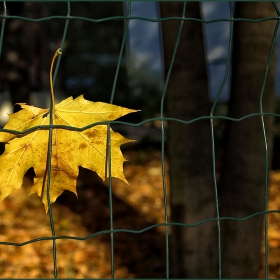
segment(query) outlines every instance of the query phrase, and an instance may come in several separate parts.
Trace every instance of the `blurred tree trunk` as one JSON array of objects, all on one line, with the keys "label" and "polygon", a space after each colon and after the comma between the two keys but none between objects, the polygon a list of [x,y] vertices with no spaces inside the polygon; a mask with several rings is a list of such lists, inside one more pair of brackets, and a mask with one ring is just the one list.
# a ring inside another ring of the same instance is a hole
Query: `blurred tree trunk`
[{"label": "blurred tree trunk", "polygon": [[[171,213],[172,221],[190,224],[209,218],[216,217],[214,188],[213,184],[211,148],[211,134],[209,120],[202,120],[189,124],[184,124],[172,121],[168,123],[168,153],[171,190]],[[202,25],[194,21],[187,21],[184,25],[180,42],[168,87],[166,99],[168,117],[172,117],[185,120],[190,120],[197,117],[209,114],[211,106],[208,94],[208,83],[203,40]],[[186,227],[176,226],[172,227],[171,252],[171,265],[172,277],[181,278],[187,277],[194,278],[218,278],[217,265],[217,257],[218,248],[217,244],[216,223],[212,222],[193,227]],[[162,23],[163,33],[163,41],[165,61],[165,68],[167,73],[169,67],[179,29],[180,21],[168,21]],[[161,17],[182,16],[183,2],[160,2]],[[198,2],[187,2],[186,17],[200,18],[200,8]]]},{"label": "blurred tree trunk", "polygon": [[[209,120],[186,125],[169,121],[168,148],[171,195],[170,196],[172,222],[192,223],[216,216],[213,180],[211,173],[211,149]],[[265,147],[261,117],[252,117],[240,122],[228,122],[225,140],[225,155],[219,190],[220,216],[243,217],[264,210],[265,194]],[[229,116],[237,118],[253,113],[260,112],[260,96],[270,49],[275,22],[250,23],[241,21],[234,23],[234,36],[231,95],[229,105]],[[168,88],[167,101],[168,116],[186,120],[209,114],[210,108],[207,92],[207,80],[201,24],[189,20],[185,24]],[[214,223],[207,223],[194,228],[172,227],[172,268],[174,277],[208,278],[217,276],[217,235]],[[222,278],[249,278],[257,277],[261,261],[261,243],[263,228],[263,216],[258,216],[243,222],[221,221],[222,237]],[[236,3],[235,18],[259,18],[273,16],[273,6],[269,3]],[[163,39],[166,69],[168,70],[180,22],[169,21],[163,23]],[[274,59],[266,83],[263,101],[263,111],[274,112]],[[181,16],[183,3],[161,3],[162,17]],[[273,117],[265,117],[265,125],[269,152],[271,155],[273,124]],[[186,17],[200,18],[199,4],[188,2]]]},{"label": "blurred tree trunk", "polygon": [[[225,146],[225,153],[224,168],[222,173],[219,198],[220,202],[220,215],[242,218],[260,211],[264,211],[265,191],[265,145],[262,126],[261,117],[251,117],[240,122],[228,122]],[[231,93],[229,105],[229,117],[239,118],[251,113],[260,112],[260,96],[273,35],[275,21],[267,21],[259,23],[251,23],[240,21],[234,23],[233,55]],[[261,257],[261,244],[263,224],[263,216],[258,216],[243,222],[227,221],[221,221],[222,235],[222,260],[223,278],[256,278],[260,269]],[[275,12],[271,3],[259,2],[250,3],[244,2],[236,2],[235,11],[235,18],[249,18],[254,19],[273,16]],[[274,112],[274,85],[275,73],[274,68],[275,64],[273,60],[266,84],[263,101],[263,112]],[[266,135],[270,156],[272,152],[273,126],[273,117],[265,117]]]},{"label": "blurred tree trunk", "polygon": [[[2,90],[10,92],[13,105],[18,102],[28,103],[30,91],[30,74],[29,69],[31,61],[28,38],[26,38],[27,22],[17,19],[7,19],[4,34],[1,62],[2,66],[1,75]],[[16,16],[24,16],[26,4],[19,2],[7,2],[7,11],[9,15]]]}]

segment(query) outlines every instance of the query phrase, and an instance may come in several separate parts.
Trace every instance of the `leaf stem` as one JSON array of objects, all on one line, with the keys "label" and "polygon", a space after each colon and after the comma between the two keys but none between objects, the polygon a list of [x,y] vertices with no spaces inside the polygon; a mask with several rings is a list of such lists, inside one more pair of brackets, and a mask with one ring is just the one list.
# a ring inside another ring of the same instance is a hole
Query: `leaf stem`
[{"label": "leaf stem", "polygon": [[[50,127],[49,132],[48,148],[47,155],[47,164],[46,168],[47,174],[46,172],[47,178],[47,191],[46,189],[47,203],[48,204],[47,208],[49,211],[49,215],[51,228],[52,236],[55,237],[56,236],[53,218],[52,211],[51,201],[50,196],[51,177],[52,161],[52,156],[53,134],[53,129],[54,128]],[[54,123],[55,117],[55,102],[54,98],[53,81],[52,77],[53,77],[52,71],[53,69],[53,65],[56,58],[59,54],[62,54],[60,47],[55,53],[52,60],[50,70],[50,84],[51,94],[50,115],[50,123],[51,127]],[[56,245],[56,240],[54,237],[53,241],[53,255],[54,273],[54,277],[56,280],[57,276]]]},{"label": "leaf stem", "polygon": [[[53,120],[55,104],[54,96],[53,83],[53,74],[52,76],[54,62],[58,55],[61,54],[62,54],[60,47],[55,53],[52,59],[51,65],[50,68],[50,85],[51,99],[50,122],[51,126],[53,124]],[[48,148],[47,157],[45,174],[44,174],[42,186],[41,196],[41,200],[43,200],[43,196],[45,188],[46,181],[49,167],[48,169],[49,164],[48,163],[50,159],[49,146]],[[52,130],[50,127],[50,133],[48,134],[51,134]],[[50,135],[49,136],[50,138]]]},{"label": "leaf stem", "polygon": [[55,53],[52,59],[50,70],[50,85],[51,95],[52,107],[54,111],[55,103],[54,97],[53,82],[53,74],[52,76],[54,62],[58,55],[61,54],[62,54],[61,49],[60,47]]}]

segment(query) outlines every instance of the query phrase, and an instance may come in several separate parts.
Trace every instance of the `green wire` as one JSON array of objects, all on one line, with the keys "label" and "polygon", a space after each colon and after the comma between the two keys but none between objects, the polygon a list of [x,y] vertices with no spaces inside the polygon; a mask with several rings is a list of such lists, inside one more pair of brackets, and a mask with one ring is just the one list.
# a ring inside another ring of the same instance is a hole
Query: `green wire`
[{"label": "green wire", "polygon": [[[265,124],[264,119],[264,115],[261,115],[261,120],[263,132],[264,139],[265,153],[265,187],[264,208],[267,213],[268,207],[268,187],[269,181],[268,183],[269,177],[269,161],[268,146],[267,142]],[[278,31],[279,27],[279,19],[276,24],[273,36],[269,55],[267,64],[266,69],[264,80],[261,91],[260,98],[260,113],[263,113],[263,97],[268,74],[272,58]],[[269,215],[265,214],[265,234],[264,238],[265,244],[265,278],[268,279],[268,275],[269,269],[268,265],[269,257],[268,230],[268,216]],[[279,16],[279,12],[276,5],[273,2],[275,9]]]},{"label": "green wire", "polygon": [[[49,130],[49,134],[48,153],[48,159],[47,166],[48,170],[47,179],[48,177],[47,184],[47,200],[49,212],[50,224],[51,228],[52,236],[55,237],[56,236],[54,222],[53,220],[52,207],[50,200],[51,176],[51,169],[52,147],[52,142],[53,130],[52,126]],[[57,265],[56,244],[56,239],[54,238],[53,241],[53,258],[54,274],[54,278],[56,279],[58,275],[57,274]],[[68,28],[69,21],[67,18],[65,25],[62,41],[61,46],[61,50],[63,50],[63,47],[65,40]],[[62,56],[58,56],[58,58],[56,66],[53,77],[53,83],[54,85],[56,79],[60,63],[61,57]],[[70,2],[68,2],[67,5],[67,15],[70,15]],[[50,126],[54,125],[53,124],[53,114],[50,114]],[[50,112],[54,111],[53,110],[53,105],[54,105],[51,101],[50,104]]]},{"label": "green wire", "polygon": [[3,1],[4,11],[3,19],[1,28],[0,41],[0,57],[1,59],[2,51],[2,47],[3,43],[4,33],[6,22],[7,12],[6,3],[7,2]]},{"label": "green wire", "polygon": [[[0,132],[10,133],[16,135],[24,135],[40,129],[49,130],[49,159],[47,163],[48,167],[47,198],[52,237],[42,237],[19,243],[13,242],[0,242],[1,245],[20,246],[24,246],[31,243],[52,240],[53,244],[53,254],[54,278],[58,278],[57,271],[56,239],[72,239],[81,241],[89,239],[102,234],[110,234],[111,238],[111,268],[112,280],[114,276],[114,234],[120,232],[124,232],[132,234],[139,234],[158,227],[165,227],[166,270],[166,278],[169,279],[169,233],[168,228],[171,226],[195,227],[201,224],[211,222],[217,222],[218,232],[219,260],[219,277],[221,280],[222,263],[220,225],[220,221],[225,220],[232,220],[238,222],[242,222],[258,215],[265,215],[265,274],[267,279],[269,270],[268,265],[268,214],[280,212],[276,210],[268,211],[268,154],[264,116],[269,116],[280,117],[279,113],[263,112],[263,106],[262,102],[267,75],[271,62],[273,49],[275,47],[276,35],[279,28],[279,19],[280,13],[276,4],[272,2],[277,13],[278,17],[263,18],[254,20],[242,18],[233,18],[232,3],[230,3],[231,18],[222,18],[208,21],[199,19],[185,17],[186,1],[184,5],[182,17],[154,18],[131,16],[131,1],[128,2],[128,11],[127,15],[110,17],[99,19],[95,19],[78,16],[71,16],[70,1],[67,2],[67,16],[62,16],[58,15],[33,19],[25,17],[13,16],[7,15],[6,3],[7,1],[3,1],[4,11],[0,18],[2,22],[0,38],[0,58],[1,58],[6,22],[7,19],[16,19],[34,22],[39,22],[57,19],[65,20],[65,25],[61,45],[62,52],[65,41],[70,20],[82,20],[97,23],[121,20],[125,21],[124,33],[115,74],[110,100],[110,103],[113,103],[122,59],[127,38],[127,33],[130,20],[133,19],[152,22],[162,22],[172,20],[180,21],[180,26],[178,31],[176,44],[174,49],[170,67],[168,71],[166,81],[161,98],[160,109],[160,118],[151,118],[135,124],[120,121],[108,122],[100,122],[91,124],[82,128],[60,125],[53,125],[53,117],[50,113],[50,125],[44,126],[36,126],[21,132],[7,129],[0,129]],[[110,208],[110,229],[93,233],[85,237],[65,236],[56,236],[50,199],[50,192],[52,141],[52,137],[53,129],[65,129],[75,131],[82,131],[100,124],[105,124],[108,126],[107,137],[107,152],[106,169],[108,168],[108,176]],[[137,127],[157,120],[161,122],[161,152],[162,170],[165,218],[165,223],[155,224],[149,227],[138,230],[118,229],[114,229],[113,220],[113,208],[112,195],[113,197],[111,170],[111,157],[110,124],[113,123]],[[172,70],[172,68],[179,42],[183,25],[187,21],[195,21],[207,24],[219,22],[229,22],[230,26],[230,35],[225,75],[214,102],[209,116],[203,116],[186,121],[180,119],[164,117],[164,105],[166,92]],[[165,131],[163,123],[166,120],[188,124],[205,119],[210,119],[212,139],[212,152],[214,184],[216,199],[216,206],[217,218],[207,219],[194,224],[175,223],[168,222],[168,203],[166,187],[166,175],[164,159],[165,141]],[[215,155],[214,127],[213,123],[214,119],[224,119],[238,122],[251,117],[260,116],[263,129],[264,143],[266,151],[265,158],[266,164],[265,177],[266,175],[264,210],[243,218],[227,217],[220,217],[217,193],[217,187]],[[222,116],[215,116],[214,111],[229,75],[230,62],[232,49],[233,23],[238,21],[257,22],[268,21],[273,20],[277,22],[274,32],[264,80],[260,97],[260,112],[249,114],[239,118],[234,118]],[[60,67],[61,58],[59,55],[53,75],[54,84]],[[49,108],[52,110],[52,103]]]}]

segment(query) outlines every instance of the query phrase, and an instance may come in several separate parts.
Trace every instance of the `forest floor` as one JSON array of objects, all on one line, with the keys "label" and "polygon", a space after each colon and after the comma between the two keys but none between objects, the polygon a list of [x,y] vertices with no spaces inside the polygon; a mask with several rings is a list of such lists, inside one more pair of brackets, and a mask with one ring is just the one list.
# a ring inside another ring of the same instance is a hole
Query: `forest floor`
[{"label": "forest floor", "polygon": [[[130,186],[118,180],[113,179],[113,220],[115,229],[126,229],[139,230],[158,223],[163,223],[165,218],[162,179],[161,154],[157,149],[134,151],[130,149],[123,152],[129,162],[125,164],[124,171]],[[77,186],[79,199],[70,193],[65,193],[52,205],[56,236],[62,235],[84,237],[97,232],[110,229],[109,188],[93,173],[81,168]],[[165,227],[156,227],[138,234],[126,232],[114,233],[114,278],[166,278],[165,243]],[[23,242],[38,238],[51,236],[51,231],[49,217],[45,212],[44,207],[39,198],[35,195],[28,196],[31,183],[30,177],[27,176],[21,189],[12,193],[0,206],[0,242]],[[64,239],[57,240],[57,266],[59,278],[111,278],[111,245],[110,234],[104,233],[95,236],[84,241]],[[0,245],[0,278],[53,278],[53,249],[52,241],[42,240],[22,246]],[[269,278],[280,278],[280,214],[269,214]],[[280,210],[280,172],[274,171],[271,174],[269,209]],[[264,277],[265,253],[263,249],[263,262],[260,266],[260,277]]]}]

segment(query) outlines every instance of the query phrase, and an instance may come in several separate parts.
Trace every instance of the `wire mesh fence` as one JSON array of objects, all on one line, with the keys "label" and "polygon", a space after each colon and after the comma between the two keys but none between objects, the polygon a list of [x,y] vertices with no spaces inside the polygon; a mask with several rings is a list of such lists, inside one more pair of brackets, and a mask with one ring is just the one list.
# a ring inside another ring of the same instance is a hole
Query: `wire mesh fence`
[{"label": "wire mesh fence", "polygon": [[[123,243],[131,236],[137,238],[145,233],[160,229],[164,237],[161,254],[164,252],[164,259],[157,267],[161,272],[160,277],[169,278],[172,272],[170,246],[171,227],[195,228],[207,223],[215,222],[218,257],[217,270],[217,278],[222,276],[223,259],[221,237],[221,222],[225,220],[245,222],[259,216],[264,217],[265,228],[264,233],[264,275],[267,279],[270,275],[269,266],[269,220],[269,214],[280,212],[276,209],[269,210],[268,205],[269,181],[269,151],[266,138],[267,134],[265,116],[273,116],[277,119],[279,114],[263,110],[263,98],[269,70],[271,66],[273,53],[277,36],[280,11],[275,3],[271,2],[275,12],[275,17],[253,19],[249,18],[235,18],[233,2],[228,3],[229,16],[225,18],[217,18],[209,20],[198,18],[185,17],[189,2],[184,2],[180,17],[176,16],[165,17],[161,16],[149,17],[132,15],[132,2],[122,3],[122,14],[97,17],[84,16],[84,12],[76,7],[85,3],[72,3],[71,1],[60,3],[57,14],[50,14],[51,9],[48,3],[40,2],[41,7],[48,6],[38,17],[30,12],[38,7],[35,3],[27,5],[27,12],[23,15],[18,14],[16,9],[9,9],[8,5],[9,1],[4,1],[1,16],[0,52],[3,60],[7,54],[4,48],[10,45],[13,39],[10,35],[14,27],[8,23],[12,21],[15,26],[24,22],[32,23],[23,33],[29,44],[30,40],[35,41],[39,35],[36,29],[39,24],[47,22],[55,22],[49,29],[49,34],[55,33],[55,48],[61,48],[62,54],[58,58],[53,75],[54,84],[59,84],[61,79],[59,73],[63,67],[63,56],[67,54],[67,42],[72,22],[87,22],[88,26],[94,28],[98,25],[102,26],[111,22],[115,24],[122,22],[122,32],[121,41],[118,45],[119,51],[112,64],[114,69],[113,78],[110,83],[110,96],[106,93],[107,102],[112,103],[117,99],[120,104],[124,99],[132,99],[128,96],[118,100],[118,83],[122,74],[123,60],[126,55],[126,45],[128,40],[129,28],[136,20],[158,24],[175,21],[180,24],[173,41],[174,46],[170,63],[166,71],[166,78],[163,86],[159,87],[161,91],[157,103],[152,109],[157,110],[157,117],[148,112],[144,119],[137,122],[129,121],[113,121],[95,122],[83,127],[76,127],[54,124],[37,126],[20,132],[15,130],[1,129],[0,131],[20,136],[39,130],[50,130],[61,129],[81,132],[101,124],[107,125],[107,155],[106,170],[108,167],[108,210],[110,219],[107,229],[96,230],[85,236],[57,235],[55,228],[56,217],[53,213],[53,207],[50,201],[51,173],[47,172],[47,196],[49,221],[51,230],[51,236],[42,236],[29,240],[17,242],[0,240],[1,251],[5,251],[6,246],[19,247],[52,241],[53,273],[54,278],[59,278],[58,259],[60,257],[58,243],[67,240],[76,240],[82,242],[95,239],[99,240],[103,236],[109,236],[110,248],[110,255],[107,260],[111,269],[110,274],[111,278],[119,278],[115,270],[117,263],[115,249],[116,239],[120,238],[119,234],[124,236]],[[115,227],[114,185],[112,177],[111,146],[111,137],[110,128],[112,124],[127,128],[133,128],[137,131],[151,123],[159,123],[160,153],[161,169],[160,173],[161,181],[161,199],[162,213],[161,222],[153,223],[138,229],[130,229],[125,227],[125,223],[120,227]],[[174,71],[173,66],[177,54],[179,43],[182,38],[182,27],[192,21],[201,22],[204,26],[219,23],[228,23],[228,46],[224,71],[219,87],[216,92],[208,115],[202,115],[188,120],[177,118],[167,115],[165,105],[170,80]],[[204,219],[194,223],[187,223],[171,221],[169,211],[169,197],[166,160],[166,122],[182,123],[186,126],[197,123],[208,119],[211,130],[212,171],[216,213],[215,217]],[[219,208],[217,168],[217,139],[215,135],[217,130],[214,121],[219,120],[226,120],[232,122],[241,122],[252,117],[258,117],[262,125],[265,168],[265,184],[263,188],[263,211],[259,211],[244,217],[227,217],[219,215]],[[267,21],[275,22],[273,37],[268,39],[270,43],[270,50],[267,56],[266,70],[263,76],[262,88],[259,89],[259,111],[255,111],[240,117],[235,117],[224,115],[216,115],[216,111],[219,106],[219,101],[230,77],[233,41],[234,23],[241,21],[258,24]],[[31,51],[37,55],[32,57],[30,61],[34,61],[40,56],[45,56],[41,67],[47,67],[49,59],[34,47]],[[2,84],[6,83],[3,73],[7,72],[12,73],[7,63],[1,63]],[[52,139],[50,138],[48,150],[49,154],[47,165],[47,170],[51,170]],[[82,48],[73,51],[72,55],[82,54]],[[102,3],[92,1],[97,11]],[[72,80],[67,84],[71,91],[75,84]],[[87,30],[81,30],[81,36],[88,36]],[[144,101],[153,98],[142,93]],[[93,77],[84,80],[91,84]],[[155,251],[154,263],[156,263],[158,256]],[[141,277],[152,277],[149,275],[141,274]],[[48,44],[46,37],[43,44]],[[90,41],[96,38],[85,38]],[[145,33],[141,39],[145,41]],[[150,245],[140,244],[144,247]],[[34,69],[39,69],[38,64]],[[0,166],[2,171],[5,166]],[[49,106],[52,110],[52,102]],[[132,276],[138,278],[137,274]],[[90,274],[85,277],[92,277]],[[28,17],[28,13],[33,15]]]}]

